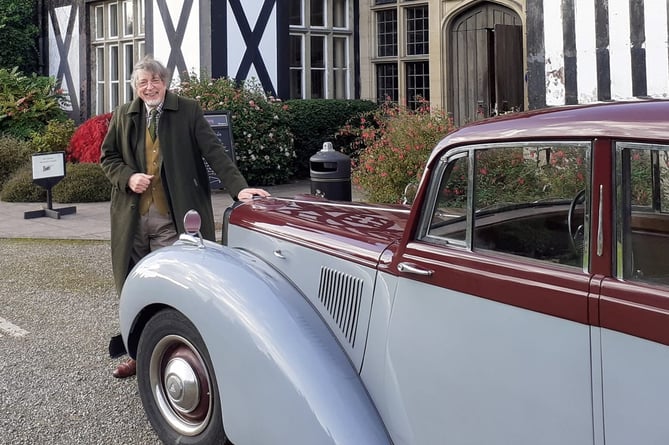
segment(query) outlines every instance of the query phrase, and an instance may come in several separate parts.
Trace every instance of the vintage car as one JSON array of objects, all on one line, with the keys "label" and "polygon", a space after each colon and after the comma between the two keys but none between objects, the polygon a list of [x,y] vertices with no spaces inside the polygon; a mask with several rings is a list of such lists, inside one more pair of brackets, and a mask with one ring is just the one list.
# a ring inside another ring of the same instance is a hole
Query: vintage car
[{"label": "vintage car", "polygon": [[556,108],[502,116],[468,125],[446,136],[432,152],[411,205],[379,205],[335,201],[309,196],[259,198],[226,210],[223,245],[202,240],[197,233],[197,215],[186,215],[188,230],[175,245],[155,252],[136,265],[123,289],[120,310],[123,338],[130,355],[137,358],[139,391],[149,420],[165,443],[300,444],[304,445],[445,444],[612,445],[669,444],[669,101],[642,101]]}]

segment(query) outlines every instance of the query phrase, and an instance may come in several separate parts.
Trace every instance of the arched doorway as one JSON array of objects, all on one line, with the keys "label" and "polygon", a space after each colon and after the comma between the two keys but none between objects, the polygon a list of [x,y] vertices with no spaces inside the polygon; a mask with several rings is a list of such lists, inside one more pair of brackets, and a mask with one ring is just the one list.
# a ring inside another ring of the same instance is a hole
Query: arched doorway
[{"label": "arched doorway", "polygon": [[489,2],[484,2],[462,12],[452,21],[448,32],[450,52],[450,80],[448,105],[457,126],[462,124],[508,111],[523,109],[524,102],[523,81],[523,52],[521,19],[514,11],[504,6]]}]

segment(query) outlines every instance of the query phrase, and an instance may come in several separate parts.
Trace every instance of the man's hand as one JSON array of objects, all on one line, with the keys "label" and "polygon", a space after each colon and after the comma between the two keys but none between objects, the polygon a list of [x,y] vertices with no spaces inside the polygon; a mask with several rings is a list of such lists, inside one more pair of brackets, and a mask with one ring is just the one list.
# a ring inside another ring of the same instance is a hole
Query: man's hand
[{"label": "man's hand", "polygon": [[241,201],[247,201],[252,200],[254,196],[266,197],[270,196],[270,193],[263,189],[255,188],[245,188],[238,193],[237,198]]},{"label": "man's hand", "polygon": [[128,182],[128,186],[134,193],[141,194],[147,190],[150,185],[152,180],[154,176],[141,173],[135,173],[129,178]]}]

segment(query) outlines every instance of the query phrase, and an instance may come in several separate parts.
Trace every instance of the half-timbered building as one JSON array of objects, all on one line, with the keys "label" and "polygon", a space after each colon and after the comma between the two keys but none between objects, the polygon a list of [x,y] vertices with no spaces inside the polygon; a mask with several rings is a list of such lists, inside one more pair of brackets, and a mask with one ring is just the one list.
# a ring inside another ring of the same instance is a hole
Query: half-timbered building
[{"label": "half-timbered building", "polygon": [[423,99],[451,113],[458,124],[500,113],[558,105],[650,97],[669,97],[669,0],[201,0],[39,0],[44,60],[49,74],[58,78],[71,99],[71,116],[78,120],[111,110],[133,97],[129,82],[133,63],[145,54],[152,54],[170,69],[174,86],[188,74],[230,77],[240,81],[255,78],[265,90],[281,98],[360,98],[381,101],[389,99],[415,108]]}]

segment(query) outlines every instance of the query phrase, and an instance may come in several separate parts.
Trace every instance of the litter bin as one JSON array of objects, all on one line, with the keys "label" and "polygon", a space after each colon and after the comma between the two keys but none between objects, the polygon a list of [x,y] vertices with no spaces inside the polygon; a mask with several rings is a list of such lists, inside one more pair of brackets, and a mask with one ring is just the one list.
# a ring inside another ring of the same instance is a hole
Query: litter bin
[{"label": "litter bin", "polygon": [[351,201],[352,197],[351,186],[351,161],[349,156],[334,150],[331,142],[325,142],[322,149],[310,158],[310,172],[311,194],[323,197],[330,200]]}]

